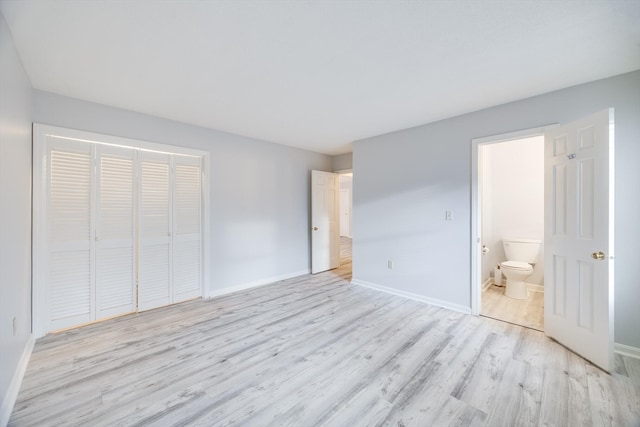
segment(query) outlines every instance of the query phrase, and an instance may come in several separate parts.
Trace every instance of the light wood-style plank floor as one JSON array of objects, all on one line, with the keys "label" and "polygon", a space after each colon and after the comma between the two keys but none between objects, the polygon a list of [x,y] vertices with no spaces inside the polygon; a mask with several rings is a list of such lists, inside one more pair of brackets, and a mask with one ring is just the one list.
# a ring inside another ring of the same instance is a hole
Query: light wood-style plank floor
[{"label": "light wood-style plank floor", "polygon": [[640,424],[640,361],[618,357],[616,373],[609,375],[544,336],[541,332],[482,317],[469,316],[349,284],[350,264],[340,269],[313,276],[308,275],[209,300],[199,300],[120,318],[45,337],[36,344],[11,420],[11,426],[79,425],[86,426],[118,425],[277,426],[410,426],[477,425],[496,426],[535,425],[579,426],[602,425],[636,426]]},{"label": "light wood-style plank floor", "polygon": [[524,300],[514,299],[504,295],[505,290],[504,286],[500,287],[493,285],[482,291],[481,310],[481,315],[542,331],[544,330],[544,292],[528,291],[528,298]]}]

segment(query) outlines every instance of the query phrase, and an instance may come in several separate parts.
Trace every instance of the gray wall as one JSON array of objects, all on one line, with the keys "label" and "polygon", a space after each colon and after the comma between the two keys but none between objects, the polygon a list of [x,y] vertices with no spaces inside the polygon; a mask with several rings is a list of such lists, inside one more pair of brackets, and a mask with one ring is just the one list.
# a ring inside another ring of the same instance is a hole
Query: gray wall
[{"label": "gray wall", "polygon": [[35,90],[33,121],[40,123],[198,149],[210,152],[210,236],[211,248],[209,293],[225,288],[244,285],[310,269],[309,205],[310,169],[331,171],[331,157],[281,145],[194,126]]},{"label": "gray wall", "polygon": [[[593,82],[409,129],[354,142],[354,166],[353,279],[359,280],[417,294],[470,308],[470,225],[471,139],[570,121],[608,107],[615,107],[616,180],[615,225],[615,342],[640,348],[640,264],[637,257],[640,252],[640,105],[640,70],[632,73]],[[445,221],[445,210],[453,210],[453,221]],[[394,270],[387,269],[388,259],[394,260]]]},{"label": "gray wall", "polygon": [[[30,82],[23,68],[4,18],[0,14],[0,402],[3,406],[3,411],[9,411],[7,397],[7,393],[23,353],[31,335],[31,103],[32,91]],[[16,318],[16,334],[13,333],[13,318]]]},{"label": "gray wall", "polygon": [[353,159],[353,153],[344,153],[346,154],[337,155],[332,157],[332,167],[333,171],[340,171],[352,169]]}]

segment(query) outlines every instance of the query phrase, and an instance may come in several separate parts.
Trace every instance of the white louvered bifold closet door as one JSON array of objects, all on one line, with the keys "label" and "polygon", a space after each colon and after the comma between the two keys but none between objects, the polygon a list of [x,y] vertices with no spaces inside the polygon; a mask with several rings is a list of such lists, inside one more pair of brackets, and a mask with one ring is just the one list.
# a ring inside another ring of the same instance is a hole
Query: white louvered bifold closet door
[{"label": "white louvered bifold closet door", "polygon": [[178,302],[202,296],[201,285],[202,270],[201,265],[201,202],[202,198],[201,179],[201,158],[182,156],[175,155],[174,160],[174,205],[173,260],[174,264],[173,277],[174,295],[173,302]]},{"label": "white louvered bifold closet door", "polygon": [[46,269],[49,330],[61,329],[94,320],[95,308],[95,289],[92,257],[93,253],[93,203],[93,144],[72,141],[51,136],[48,140],[48,174],[46,195],[48,208],[47,229],[48,252]]},{"label": "white louvered bifold closet door", "polygon": [[172,299],[172,290],[170,278],[172,273],[171,221],[170,166],[170,158],[169,154],[141,151],[139,157],[140,202],[139,207],[139,250],[138,311],[146,310],[170,304]]},{"label": "white louvered bifold closet door", "polygon": [[135,266],[136,258],[135,235],[135,165],[136,151],[131,149],[104,145],[98,145],[96,149],[97,153],[96,171],[97,185],[96,230],[95,234],[96,248],[96,318],[101,319],[135,311],[137,302],[136,297],[136,275]]},{"label": "white louvered bifold closet door", "polygon": [[33,331],[36,336],[120,315],[147,310],[201,297],[207,272],[203,260],[207,246],[203,244],[203,230],[207,230],[203,185],[204,179],[203,158],[198,151],[43,125],[34,124],[34,180]]}]

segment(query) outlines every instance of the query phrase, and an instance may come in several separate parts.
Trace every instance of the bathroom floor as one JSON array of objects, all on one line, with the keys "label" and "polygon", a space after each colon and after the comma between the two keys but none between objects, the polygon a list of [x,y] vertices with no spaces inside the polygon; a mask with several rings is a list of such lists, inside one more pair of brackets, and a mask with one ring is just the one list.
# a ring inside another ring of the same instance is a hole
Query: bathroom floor
[{"label": "bathroom floor", "polygon": [[519,300],[507,297],[504,294],[505,287],[500,287],[492,285],[482,292],[481,311],[481,315],[492,318],[516,324],[541,331],[544,331],[544,293],[536,291],[528,291],[528,299],[524,300]]}]

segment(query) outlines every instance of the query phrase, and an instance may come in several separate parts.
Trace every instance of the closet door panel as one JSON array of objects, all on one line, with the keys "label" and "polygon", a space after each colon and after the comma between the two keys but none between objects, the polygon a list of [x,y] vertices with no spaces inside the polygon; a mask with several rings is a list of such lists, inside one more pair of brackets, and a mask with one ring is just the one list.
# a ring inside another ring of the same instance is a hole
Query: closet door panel
[{"label": "closet door panel", "polygon": [[135,266],[136,258],[135,235],[135,150],[109,146],[97,146],[97,186],[96,265],[97,319],[123,314],[135,311],[137,302],[136,293],[136,277]]},{"label": "closet door panel", "polygon": [[170,156],[165,154],[148,152],[139,152],[140,201],[139,206],[139,255],[138,310],[143,311],[172,303],[171,270],[172,257],[171,232],[171,202],[170,185]]},{"label": "closet door panel", "polygon": [[200,254],[200,240],[184,241],[185,240],[174,243],[175,249],[174,258],[175,262],[174,271],[175,293],[175,302],[183,301],[201,296],[201,277]]},{"label": "closet door panel", "polygon": [[48,276],[51,330],[57,330],[84,323],[89,322],[93,319],[92,310],[91,267],[89,250],[76,250],[78,251],[51,252],[49,259],[49,267]]},{"label": "closet door panel", "polygon": [[201,239],[201,202],[202,198],[201,177],[201,158],[182,156],[174,156],[174,198],[175,202],[174,233],[174,303],[202,296]]},{"label": "closet door panel", "polygon": [[47,286],[50,330],[61,329],[93,320],[95,309],[93,302],[95,289],[93,279],[92,251],[93,237],[92,204],[93,190],[92,165],[93,145],[54,137],[48,139],[48,178],[47,182],[48,222],[48,238],[49,250],[47,260]]}]

